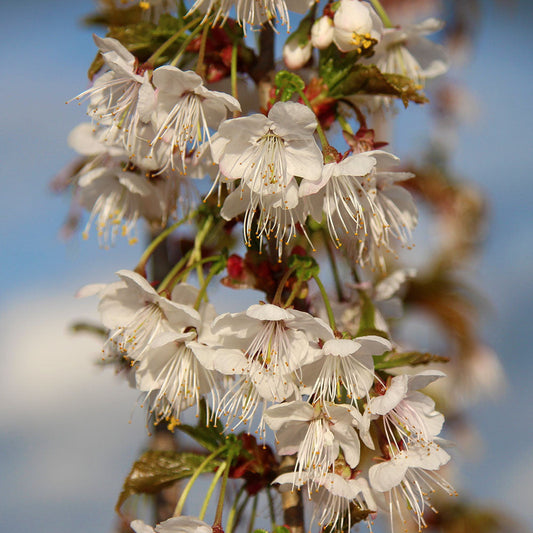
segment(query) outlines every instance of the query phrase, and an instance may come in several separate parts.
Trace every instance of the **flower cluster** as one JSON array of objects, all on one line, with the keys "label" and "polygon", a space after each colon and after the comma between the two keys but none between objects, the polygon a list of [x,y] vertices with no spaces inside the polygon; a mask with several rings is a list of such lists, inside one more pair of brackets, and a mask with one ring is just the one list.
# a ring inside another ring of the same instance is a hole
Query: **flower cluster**
[{"label": "flower cluster", "polygon": [[[107,331],[102,353],[117,364],[126,362],[150,424],[166,423],[177,429],[190,408],[205,426],[186,430],[212,453],[192,464],[191,485],[204,469],[217,470],[212,487],[224,475],[220,501],[212,528],[203,521],[213,489],[209,491],[198,518],[179,516],[190,486],[178,501],[175,517],[153,528],[136,519],[131,525],[136,533],[199,532],[221,531],[224,491],[229,477],[255,480],[242,487],[251,495],[273,483],[284,495],[303,488],[313,506],[312,523],[338,532],[383,513],[392,523],[410,513],[417,528],[425,527],[430,494],[437,486],[451,495],[454,491],[437,471],[450,460],[440,437],[445,419],[422,389],[445,374],[437,370],[412,371],[417,362],[395,341],[385,308],[389,303],[401,315],[400,291],[415,270],[390,268],[399,248],[410,248],[418,219],[416,203],[404,183],[414,178],[368,129],[361,102],[374,110],[388,108],[394,98],[422,104],[421,83],[447,69],[441,48],[423,37],[440,27],[433,19],[412,27],[393,27],[382,9],[360,0],[327,3],[317,18],[318,5],[304,0],[225,0],[221,2],[198,0],[188,7],[189,19],[172,16],[171,2],[140,2],[143,28],[162,26],[137,44],[94,36],[101,68],[91,87],[74,99],[86,103],[91,122],[76,127],[68,142],[84,158],[72,176],[75,200],[90,213],[84,236],[95,226],[101,245],[112,245],[120,232],[132,242],[138,241],[136,225],[141,218],[160,233],[144,252],[137,268],[117,271],[119,282],[84,286],[79,296],[98,295],[101,320]],[[287,40],[283,56],[290,69],[308,66],[307,72],[276,71],[273,61],[262,73],[262,52],[250,49],[244,39],[246,28],[262,26],[263,46],[277,21],[289,25],[289,10],[306,13],[299,27]],[[240,312],[218,314],[207,296],[212,283],[225,269],[228,275],[221,281],[228,287],[258,289],[265,297]],[[168,249],[166,270],[150,284],[145,270],[150,259],[157,264],[154,252],[177,227],[191,221],[196,225],[192,238]],[[268,467],[251,433],[265,446],[274,441],[278,456],[291,458],[291,467],[280,472],[274,459]],[[239,84],[257,82],[262,95],[249,114],[238,98]],[[219,81],[228,73],[231,95],[208,86],[205,75],[222,65]],[[326,251],[338,296],[334,300],[324,285],[322,250]],[[337,122],[349,147],[342,153],[332,143]],[[247,253],[241,258],[240,243],[228,235],[240,224]],[[174,23],[176,31],[161,43],[162,36]],[[239,515],[236,502],[229,522]],[[208,186],[193,184],[207,176]],[[225,45],[216,49],[217,35]],[[357,133],[349,123],[358,120]]]}]

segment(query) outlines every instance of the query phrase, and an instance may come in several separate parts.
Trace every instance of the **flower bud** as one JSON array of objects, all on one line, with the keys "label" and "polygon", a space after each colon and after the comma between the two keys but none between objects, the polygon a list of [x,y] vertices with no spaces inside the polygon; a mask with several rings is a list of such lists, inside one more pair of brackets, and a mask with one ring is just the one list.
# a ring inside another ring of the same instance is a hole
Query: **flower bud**
[{"label": "flower bud", "polygon": [[343,52],[355,50],[363,46],[372,39],[379,41],[383,30],[383,25],[379,17],[368,3],[357,0],[341,0],[339,7],[335,13],[333,21],[334,23],[334,32],[333,39],[338,48]]},{"label": "flower bud", "polygon": [[291,69],[298,69],[303,67],[309,60],[312,54],[312,45],[310,40],[303,46],[295,39],[287,41],[283,48],[283,58],[287,67]]},{"label": "flower bud", "polygon": [[333,24],[333,20],[327,16],[323,16],[315,21],[312,27],[311,32],[311,42],[313,46],[319,49],[325,49],[332,43],[333,39],[334,29]]}]

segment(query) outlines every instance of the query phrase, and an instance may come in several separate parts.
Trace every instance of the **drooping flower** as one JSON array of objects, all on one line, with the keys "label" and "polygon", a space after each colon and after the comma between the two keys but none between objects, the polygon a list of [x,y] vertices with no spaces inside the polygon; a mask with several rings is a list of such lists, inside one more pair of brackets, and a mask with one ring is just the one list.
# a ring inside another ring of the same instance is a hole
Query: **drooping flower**
[{"label": "drooping flower", "polygon": [[299,13],[305,13],[309,8],[312,3],[308,0],[223,0],[219,1],[211,0],[195,0],[195,2],[189,11],[191,13],[197,10],[204,12],[206,17],[212,15],[213,24],[222,19],[224,22],[228,17],[232,8],[235,8],[234,18],[243,28],[245,36],[248,24],[254,26],[267,22],[271,24],[279,20],[283,24],[289,24],[289,10]]},{"label": "drooping flower", "polygon": [[419,24],[414,25],[403,28],[386,28],[383,32],[382,39],[375,48],[375,56],[370,59],[383,73],[399,74],[409,77],[417,84],[423,86],[426,80],[442,75],[448,70],[448,62],[444,47],[427,39],[426,35],[439,31],[443,26],[443,22],[433,18],[429,18]]},{"label": "drooping flower", "polygon": [[351,507],[356,506],[357,510],[375,512],[377,507],[370,488],[366,479],[360,476],[351,479],[334,472],[327,473],[319,480],[315,481],[313,473],[307,472],[289,472],[279,476],[272,482],[280,484],[280,491],[293,490],[295,486],[299,488],[307,483],[309,496],[314,505],[314,509],[311,522],[316,521],[321,528],[329,527],[332,531],[339,530],[351,531]]},{"label": "drooping flower", "polygon": [[313,398],[326,402],[334,402],[339,395],[339,385],[344,386],[348,398],[354,401],[367,395],[374,381],[374,372],[373,355],[380,355],[392,347],[389,341],[381,337],[372,335],[359,337],[352,340],[348,339],[330,339],[325,342],[322,349],[324,355],[314,365],[317,371],[313,387]]},{"label": "drooping flower", "polygon": [[332,162],[324,165],[320,180],[315,181],[303,180],[298,193],[311,204],[310,211],[313,216],[319,223],[322,219],[322,213],[325,213],[329,232],[336,245],[339,246],[341,242],[340,235],[344,233],[349,233],[352,228],[358,228],[354,233],[355,238],[359,235],[359,228],[363,234],[366,230],[365,225],[364,210],[366,206],[362,198],[368,194],[363,184],[365,177],[370,175],[376,165],[376,159],[368,153],[353,154],[338,162]]},{"label": "drooping flower", "polygon": [[117,273],[121,280],[106,286],[99,293],[100,301],[98,306],[103,324],[110,329],[110,334],[106,343],[112,351],[116,351],[133,360],[138,361],[144,357],[157,337],[164,334],[183,333],[185,329],[192,327],[199,328],[200,316],[198,312],[187,305],[177,303],[157,293],[145,278],[132,271],[120,269]]},{"label": "drooping flower", "polygon": [[[148,414],[154,416],[156,421],[173,418],[179,421],[182,411],[195,405],[198,413],[201,399],[212,393],[215,405],[217,404],[219,391],[219,374],[214,371],[212,351],[217,343],[217,338],[212,333],[209,327],[216,314],[214,307],[208,303],[202,303],[199,309],[200,318],[197,327],[188,326],[172,330],[155,338],[140,362],[135,368],[137,388],[146,393],[145,397],[148,404]],[[187,307],[192,317],[197,313],[193,307],[198,296],[199,290],[185,283],[181,283],[175,287],[172,294],[173,302]]]},{"label": "drooping flower", "polygon": [[[227,375],[237,376],[237,382],[230,388],[221,402],[220,412],[232,418],[238,418],[238,424],[252,420],[259,406],[265,408],[268,403],[278,403],[298,394],[299,381],[297,377],[302,366],[313,361],[319,352],[317,343],[319,338],[330,338],[333,334],[331,330],[323,321],[307,313],[292,309],[285,309],[273,304],[251,305],[246,312],[221,315],[215,319],[212,328],[223,348],[214,364],[216,369]],[[262,416],[259,427],[263,427]]]},{"label": "drooping flower", "polygon": [[225,347],[234,347],[244,352],[249,365],[257,363],[263,367],[265,372],[275,373],[286,373],[296,371],[304,365],[313,361],[316,356],[317,351],[311,344],[321,338],[330,338],[333,334],[330,328],[321,320],[307,313],[293,309],[287,309],[271,304],[253,304],[245,313],[223,314],[216,318],[213,324],[213,330],[219,337]]},{"label": "drooping flower", "polygon": [[414,375],[403,375],[394,376],[383,394],[371,398],[366,407],[363,416],[363,432],[367,431],[371,420],[378,417],[382,417],[385,436],[389,445],[393,448],[397,447],[398,438],[406,445],[412,444],[423,445],[432,442],[441,431],[444,421],[443,415],[435,410],[435,402],[426,395],[418,391],[438,379],[445,376],[443,372],[432,370],[427,370]]},{"label": "drooping flower", "polygon": [[266,117],[260,114],[228,120],[222,123],[212,143],[213,160],[218,163],[222,181],[232,184],[240,180],[234,192],[229,195],[223,207],[222,216],[227,219],[237,213],[245,213],[245,220],[243,229],[245,242],[250,244],[253,225],[258,236],[269,238],[272,233],[278,240],[278,249],[281,254],[284,239],[295,233],[295,226],[303,215],[298,214],[298,185],[294,177],[298,176],[312,182],[319,180],[322,169],[322,154],[314,138],[317,123],[315,114],[305,106],[294,102],[277,102]]},{"label": "drooping flower", "polygon": [[449,461],[450,457],[438,444],[432,443],[428,445],[415,444],[401,450],[396,449],[390,458],[370,467],[369,472],[369,479],[372,489],[385,495],[387,509],[390,515],[391,529],[393,533],[395,518],[399,518],[404,525],[406,521],[404,514],[407,510],[414,515],[414,519],[420,530],[427,525],[424,516],[426,506],[435,511],[429,500],[429,494],[435,492],[435,487],[439,487],[450,495],[455,495],[456,493],[452,486],[436,472]]},{"label": "drooping flower", "polygon": [[[298,384],[293,373],[285,372],[266,372],[263,366],[257,362],[250,363],[240,350],[220,349],[215,352],[214,368],[221,373],[235,378],[234,384],[228,388],[217,409],[217,417],[224,416],[228,418],[227,427],[232,426],[232,431],[242,424],[248,426],[248,431],[255,427],[255,433],[259,433],[263,438],[265,431],[265,424],[264,413],[269,404],[282,402],[299,396]],[[259,412],[259,421],[256,425],[256,417]]]},{"label": "drooping flower", "polygon": [[151,224],[162,227],[176,208],[176,200],[184,184],[183,179],[175,173],[166,173],[162,175],[153,176],[132,164],[128,155],[121,147],[108,147],[99,141],[90,124],[80,124],[69,134],[69,144],[80,153],[87,156],[86,162],[73,178],[77,202],[91,213],[83,234],[84,238],[88,238],[90,228],[95,222],[100,244],[106,247],[113,245],[119,233],[128,238],[130,243],[137,243],[136,226],[139,219],[144,219]]},{"label": "drooping flower", "polygon": [[375,150],[350,155],[341,161],[325,164],[321,179],[315,182],[303,180],[300,186],[299,193],[306,203],[309,211],[315,220],[320,221],[324,212],[326,216],[329,233],[337,247],[344,245],[352,258],[364,265],[368,263],[373,267],[378,266],[385,269],[384,256],[386,252],[393,252],[392,241],[396,240],[403,245],[408,245],[413,230],[417,222],[417,211],[411,196],[407,190],[395,183],[413,177],[411,173],[394,171],[394,167],[399,160],[393,155],[380,150]]},{"label": "drooping flower", "polygon": [[149,78],[149,72],[145,69],[140,67],[136,58],[117,40],[113,38],[103,38],[93,35],[94,40],[100,51],[104,61],[109,70],[103,74],[94,82],[93,86],[76,97],[77,102],[89,97],[88,113],[103,132],[101,139],[109,144],[116,144],[120,145],[131,154],[139,151],[139,145],[148,141],[143,131],[150,123],[155,107],[155,93]]},{"label": "drooping flower", "polygon": [[360,198],[363,205],[364,221],[362,227],[366,230],[362,234],[357,227],[353,227],[353,234],[358,233],[359,239],[353,239],[349,232],[340,235],[341,243],[346,245],[348,254],[360,261],[362,265],[368,264],[373,268],[378,267],[382,270],[386,270],[385,257],[387,253],[394,254],[394,244],[397,243],[404,247],[409,247],[411,243],[411,234],[418,221],[418,214],[416,206],[410,193],[397,183],[413,177],[412,173],[394,170],[399,161],[394,155],[378,150],[366,153],[376,159],[376,165],[373,171],[360,182],[366,193]]},{"label": "drooping flower", "polygon": [[339,455],[341,449],[346,462],[352,469],[358,465],[360,456],[360,442],[354,427],[358,420],[354,416],[354,407],[347,405],[323,404],[319,402],[313,405],[307,402],[299,400],[272,406],[264,413],[265,421],[276,434],[278,452],[282,455],[289,455],[298,454],[294,471],[299,473],[308,472],[311,477],[311,482],[320,483]]},{"label": "drooping flower", "polygon": [[156,133],[152,143],[152,151],[157,150],[164,158],[163,169],[170,168],[184,172],[186,167],[186,157],[205,142],[210,142],[211,137],[209,128],[216,129],[226,117],[227,111],[236,111],[241,109],[238,101],[226,93],[208,90],[203,84],[202,78],[193,71],[183,71],[173,66],[165,65],[153,71],[153,83],[157,90]]}]

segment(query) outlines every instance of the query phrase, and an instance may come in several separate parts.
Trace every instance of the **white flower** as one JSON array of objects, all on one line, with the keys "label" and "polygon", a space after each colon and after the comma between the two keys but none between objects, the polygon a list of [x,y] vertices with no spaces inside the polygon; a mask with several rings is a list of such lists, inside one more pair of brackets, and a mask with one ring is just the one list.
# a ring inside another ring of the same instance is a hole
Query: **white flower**
[{"label": "white flower", "polygon": [[249,307],[245,313],[223,314],[216,318],[213,324],[213,330],[220,338],[224,346],[243,349],[249,364],[258,363],[263,367],[265,372],[278,373],[285,373],[296,371],[302,366],[313,361],[317,350],[312,348],[311,343],[321,338],[330,338],[333,334],[330,328],[321,320],[307,313],[292,309],[285,309],[273,304],[256,304]]},{"label": "white flower", "polygon": [[119,232],[128,238],[131,244],[138,241],[135,233],[137,221],[142,218],[155,225],[164,226],[169,216],[175,211],[177,198],[184,183],[183,179],[174,172],[152,177],[130,163],[128,156],[122,148],[106,146],[98,140],[91,124],[80,124],[69,134],[69,144],[80,153],[89,156],[87,162],[74,177],[76,185],[76,200],[91,213],[83,234],[84,238],[88,238],[90,228],[95,221],[100,245],[107,247],[113,244]]},{"label": "white flower", "polygon": [[323,357],[314,365],[319,367],[313,389],[313,399],[328,402],[334,402],[340,392],[339,385],[344,386],[348,397],[354,401],[367,395],[374,382],[374,374],[373,355],[380,355],[391,348],[391,343],[382,337],[374,336],[363,336],[352,339],[331,339],[326,341],[323,346]]},{"label": "white flower", "polygon": [[[311,522],[317,520],[319,526],[323,528],[328,526],[333,530],[343,530],[350,531],[351,527],[350,507],[355,504],[360,510],[376,511],[377,507],[367,480],[360,476],[353,479],[348,479],[336,473],[328,473],[316,482],[312,473],[306,472],[290,472],[279,476],[272,482],[281,484],[280,491],[292,490],[295,486],[299,488],[307,482],[309,495],[315,506]],[[311,491],[309,484],[319,488]]]},{"label": "white flower", "polygon": [[370,484],[375,491],[385,493],[387,508],[390,512],[391,528],[394,532],[394,519],[396,514],[405,525],[404,512],[406,508],[410,510],[420,530],[427,525],[423,516],[427,504],[434,511],[436,510],[429,504],[428,495],[434,492],[436,485],[451,495],[456,494],[452,486],[437,474],[436,470],[449,461],[450,457],[442,448],[432,442],[430,445],[419,445],[409,446],[405,450],[397,451],[390,459],[371,466],[369,470],[369,478]]},{"label": "white flower", "polygon": [[326,213],[326,218],[330,235],[338,247],[341,243],[340,234],[349,233],[355,228],[354,236],[358,237],[360,227],[363,233],[366,232],[364,210],[368,202],[363,202],[363,197],[367,196],[368,192],[364,186],[364,178],[372,173],[376,165],[376,159],[367,153],[353,154],[338,162],[334,162],[324,165],[321,178],[315,182],[304,180],[299,188],[299,194],[311,203],[310,212],[319,223],[322,219],[322,212]]},{"label": "white flower", "polygon": [[[297,377],[300,367],[313,361],[319,352],[317,342],[319,338],[330,338],[333,334],[331,330],[323,321],[307,313],[291,309],[285,309],[273,304],[253,305],[244,313],[224,314],[216,318],[211,329],[225,348],[221,349],[214,363],[215,369],[227,375],[239,376],[236,383],[226,394],[221,403],[220,412],[240,420],[237,424],[246,423],[253,418],[257,409],[261,404],[264,408],[268,402],[281,402],[298,393],[298,382]],[[262,420],[259,427],[263,427]]]},{"label": "white flower", "polygon": [[183,333],[186,328],[192,327],[199,328],[200,314],[189,306],[174,302],[157,293],[151,286],[146,279],[134,272],[127,270],[121,270],[117,272],[122,281],[109,284],[100,291],[100,301],[98,306],[103,324],[111,330],[106,345],[112,345],[112,350],[117,351],[133,360],[141,360],[150,348],[153,341],[160,335],[174,332]]},{"label": "white flower", "polygon": [[221,92],[205,89],[201,76],[191,71],[182,71],[175,67],[166,65],[156,69],[153,73],[153,83],[157,90],[157,132],[152,142],[153,150],[158,149],[164,152],[164,161],[163,168],[178,168],[181,172],[185,171],[187,154],[197,149],[204,142],[210,142],[209,128],[217,128],[226,117],[227,110],[232,111],[240,110],[240,103],[231,96]]},{"label": "white flower", "polygon": [[[363,58],[362,62],[366,64],[374,64],[384,73],[403,75],[413,80],[413,82],[421,87],[425,85],[426,80],[434,78],[443,74],[449,69],[448,60],[444,47],[427,39],[425,35],[438,31],[442,28],[443,22],[430,18],[421,23],[403,28],[386,28],[383,32],[382,39],[374,48],[374,55],[369,58]],[[394,98],[382,96],[364,96],[354,98],[363,103],[373,112],[389,108],[393,105]]]},{"label": "white flower", "polygon": [[333,21],[334,27],[333,36],[333,40],[341,52],[345,52],[368,47],[371,43],[370,39],[374,39],[379,41],[383,29],[383,25],[378,15],[368,3],[357,0],[341,0],[338,8],[335,13]]},{"label": "white flower", "polygon": [[338,457],[341,449],[347,464],[353,469],[358,465],[360,456],[360,442],[353,426],[357,422],[353,414],[355,410],[352,406],[317,403],[313,405],[300,400],[272,406],[266,410],[264,417],[265,421],[276,434],[278,453],[282,455],[292,455],[297,453],[295,469],[300,475],[305,471],[310,472],[312,482],[320,483],[323,478]]},{"label": "white flower", "polygon": [[[303,216],[294,211],[298,205],[298,187],[295,176],[311,181],[318,181],[322,170],[322,154],[314,138],[317,123],[315,115],[304,105],[292,102],[277,102],[266,117],[260,114],[228,120],[222,123],[211,145],[214,161],[219,164],[220,172],[226,182],[232,183],[240,179],[239,187],[226,199],[222,214],[227,219],[237,213],[245,212],[244,237],[246,244],[250,242],[254,215],[257,211],[261,218],[253,223],[257,225],[257,234],[268,238],[272,232],[278,240],[279,254],[287,232],[292,236],[295,224]],[[284,217],[283,210],[288,211]]]},{"label": "white flower", "polygon": [[312,46],[311,41],[307,41],[305,45],[301,45],[298,39],[290,39],[285,44],[283,48],[283,59],[287,67],[294,70],[304,67],[311,57],[312,53]]},{"label": "white flower", "polygon": [[416,277],[416,269],[407,268],[405,269],[397,269],[390,274],[382,278],[374,285],[369,281],[364,281],[358,284],[346,287],[350,290],[344,292],[345,302],[332,302],[333,309],[339,317],[342,331],[347,331],[354,335],[358,332],[360,326],[363,303],[361,302],[360,291],[364,291],[371,300],[374,306],[374,324],[377,330],[390,334],[387,319],[402,317],[403,307],[401,298],[397,296],[406,280]]},{"label": "white flower", "polygon": [[322,16],[313,23],[311,30],[311,42],[313,46],[321,50],[325,49],[332,43],[334,32],[333,20],[327,16]]},{"label": "white flower", "polygon": [[411,234],[418,221],[418,215],[416,206],[410,193],[403,187],[396,183],[414,177],[411,173],[393,170],[399,159],[386,152],[378,150],[364,153],[376,159],[376,165],[372,172],[360,181],[365,192],[360,199],[362,205],[363,219],[361,225],[355,225],[355,221],[351,221],[346,217],[342,217],[348,231],[339,235],[340,243],[346,245],[348,254],[363,265],[368,264],[373,268],[378,267],[385,271],[385,253],[394,253],[393,243],[396,241],[406,247],[411,247]]},{"label": "white flower", "polygon": [[273,237],[276,243],[279,258],[281,258],[284,247],[289,245],[291,240],[296,237],[298,224],[306,237],[308,237],[304,227],[307,216],[305,205],[298,200],[298,186],[294,180],[286,188],[283,192],[269,196],[264,196],[251,190],[247,184],[242,185],[227,196],[221,210],[221,216],[226,220],[231,220],[244,212],[243,229],[244,242],[247,246],[251,245],[253,239],[259,241],[260,251],[263,246],[263,239],[269,240]]},{"label": "white flower", "polygon": [[135,520],[131,522],[130,527],[137,533],[212,533],[212,528],[204,522],[194,517],[182,516],[177,517],[173,517],[157,525],[153,528],[145,523],[141,520]]},{"label": "white flower", "polygon": [[393,377],[384,394],[371,398],[367,405],[363,417],[363,431],[367,432],[371,420],[379,416],[383,417],[383,425],[388,443],[392,447],[396,448],[398,437],[406,445],[415,443],[426,444],[432,442],[441,431],[444,421],[443,415],[435,410],[435,402],[426,395],[417,391],[438,379],[445,376],[444,372],[427,370],[413,376],[404,374]]},{"label": "white flower", "polygon": [[[156,337],[135,369],[137,388],[146,393],[146,399],[149,404],[148,413],[154,416],[157,421],[173,417],[179,421],[182,411],[192,406],[196,405],[198,411],[201,399],[212,392],[215,404],[217,403],[219,390],[218,375],[214,370],[212,353],[217,339],[211,332],[209,326],[216,314],[213,305],[204,302],[199,309],[200,318],[197,328],[188,327],[178,331],[171,331]],[[196,313],[193,306],[199,293],[198,289],[182,282],[173,289],[173,302],[187,307],[193,317]]]},{"label": "white flower", "polygon": [[448,69],[448,63],[444,47],[429,40],[424,36],[442,29],[443,23],[433,18],[430,18],[419,24],[402,28],[388,28],[383,31],[382,41],[374,48],[375,56],[368,60],[375,64],[383,73],[399,74],[409,77],[417,84],[424,85],[425,80],[444,74]]},{"label": "white flower", "polygon": [[130,153],[135,153],[140,143],[147,143],[141,131],[150,122],[155,106],[155,93],[149,79],[149,73],[139,69],[137,60],[118,40],[111,38],[103,38],[93,35],[95,41],[109,70],[98,78],[91,88],[77,96],[76,100],[80,101],[86,98],[90,98],[88,113],[104,131],[103,140],[121,145]]},{"label": "white flower", "polygon": [[232,432],[242,424],[252,427],[258,410],[260,411],[260,420],[255,431],[263,437],[265,430],[265,422],[263,414],[269,403],[279,403],[289,399],[299,394],[298,387],[293,374],[278,372],[274,373],[265,371],[264,367],[259,363],[255,362],[250,363],[239,350],[225,349],[220,349],[215,352],[214,368],[223,374],[237,378],[235,384],[229,388],[225,395],[221,400],[217,410],[217,417],[223,415],[229,418],[225,427],[229,427],[233,420],[238,419],[232,428]]},{"label": "white flower", "polygon": [[392,251],[392,238],[407,246],[410,241],[411,233],[417,222],[417,211],[411,196],[405,188],[398,186],[396,182],[411,178],[412,174],[392,170],[399,159],[385,151],[375,150],[351,155],[337,163],[325,164],[321,179],[315,182],[304,180],[300,186],[299,193],[304,199],[312,216],[319,222],[322,218],[322,211],[326,216],[329,232],[336,246],[345,245],[350,256],[364,266],[367,262],[373,267],[385,268],[384,254]]},{"label": "white flower", "polygon": [[304,105],[293,102],[277,102],[271,109],[267,117],[261,114],[227,120],[219,128],[216,140],[212,144],[213,159],[219,164],[221,173],[228,181],[240,180],[248,185],[251,190],[261,196],[283,194],[286,187],[298,176],[311,181],[319,180],[322,168],[322,154],[314,138],[317,123],[315,114]]},{"label": "white flower", "polygon": [[305,13],[309,8],[311,4],[310,0],[199,0],[195,0],[195,2],[189,11],[189,13],[199,10],[205,12],[205,16],[212,15],[212,25],[221,19],[225,22],[234,6],[236,14],[232,15],[243,28],[246,36],[247,25],[254,25],[261,24],[268,21],[271,24],[279,20],[284,24],[289,24],[289,15],[288,10],[294,11],[300,13]]}]

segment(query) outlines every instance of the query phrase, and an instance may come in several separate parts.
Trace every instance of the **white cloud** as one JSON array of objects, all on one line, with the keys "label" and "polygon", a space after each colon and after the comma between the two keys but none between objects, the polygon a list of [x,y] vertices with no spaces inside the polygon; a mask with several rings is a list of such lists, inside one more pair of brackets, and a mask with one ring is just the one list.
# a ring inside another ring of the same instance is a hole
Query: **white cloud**
[{"label": "white cloud", "polygon": [[[102,341],[84,334],[73,335],[67,328],[73,320],[86,317],[96,321],[96,300],[76,300],[69,294],[51,294],[42,293],[4,305],[0,330],[3,347],[1,358],[0,388],[4,398],[0,405],[1,445],[9,461],[0,480],[4,503],[15,505],[21,502],[31,508],[33,503],[55,505],[84,502],[86,509],[96,508],[97,502],[106,501],[111,523],[113,506],[124,477],[134,459],[146,443],[144,415],[136,406],[137,393],[128,387],[121,376],[115,376],[112,368],[99,368],[95,363]],[[133,424],[127,424],[134,409]]]}]

